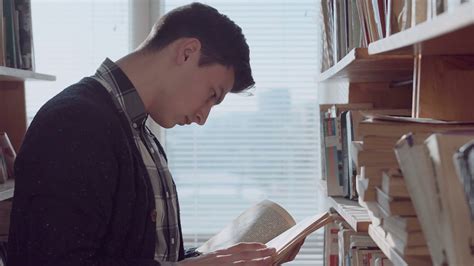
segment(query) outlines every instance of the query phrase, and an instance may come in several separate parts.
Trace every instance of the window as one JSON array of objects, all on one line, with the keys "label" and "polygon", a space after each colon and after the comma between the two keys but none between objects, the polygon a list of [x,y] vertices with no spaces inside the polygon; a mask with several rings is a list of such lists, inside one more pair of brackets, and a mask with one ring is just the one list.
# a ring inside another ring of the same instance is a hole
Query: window
[{"label": "window", "polygon": [[128,17],[129,0],[81,0],[71,1],[49,0],[36,0],[32,2],[33,28],[36,68],[38,72],[56,75],[57,82],[29,82],[26,87],[27,116],[30,121],[45,102],[68,86],[78,81],[83,77],[92,75],[106,56],[115,61],[129,52],[129,24]]},{"label": "window", "polygon": [[[325,210],[323,196],[317,193],[317,181],[319,174],[319,134],[317,96],[315,77],[319,70],[318,29],[316,22],[318,6],[316,2],[307,0],[268,1],[217,0],[203,2],[215,7],[241,26],[250,46],[252,68],[257,85],[253,96],[228,95],[223,103],[213,109],[205,126],[176,127],[166,131],[166,147],[171,169],[176,182],[180,200],[185,246],[197,246],[221,229],[246,208],[263,199],[268,198],[280,203],[298,220]],[[315,260],[323,265],[323,235],[321,231],[309,238],[293,265],[315,265]],[[190,2],[182,0],[165,1],[165,11]]]},{"label": "window", "polygon": [[[223,103],[212,111],[206,126],[177,127],[166,132],[166,147],[172,172],[176,181],[180,199],[184,237],[186,246],[197,246],[216,233],[247,207],[265,198],[279,202],[298,220],[315,213],[325,211],[324,195],[318,194],[316,184],[319,177],[319,125],[315,76],[319,69],[319,34],[316,20],[318,12],[318,1],[304,0],[252,0],[216,0],[203,2],[214,6],[242,27],[250,46],[253,71],[257,86],[253,96],[228,95]],[[93,73],[106,56],[115,61],[129,52],[129,43],[131,36],[129,32],[129,0],[81,0],[71,1],[49,0],[34,0],[32,6],[36,67],[39,72],[57,75],[57,82],[28,82],[27,87],[27,113],[30,120],[46,101],[69,85]],[[308,238],[294,265],[323,265],[323,233],[319,232]],[[166,11],[192,1],[170,0],[164,2]]]}]

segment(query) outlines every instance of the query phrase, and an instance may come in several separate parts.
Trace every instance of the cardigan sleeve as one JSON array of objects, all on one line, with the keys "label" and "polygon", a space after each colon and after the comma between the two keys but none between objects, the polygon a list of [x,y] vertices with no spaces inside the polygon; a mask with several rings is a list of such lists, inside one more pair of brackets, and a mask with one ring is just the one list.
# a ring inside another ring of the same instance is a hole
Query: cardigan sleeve
[{"label": "cardigan sleeve", "polygon": [[113,127],[97,112],[87,106],[76,106],[72,108],[59,108],[41,113],[31,125],[15,163],[16,184],[11,219],[8,265],[86,265],[109,266],[132,265],[141,266],[174,265],[143,258],[134,258],[128,259],[109,257],[99,250],[107,233],[108,223],[113,212],[117,172],[119,168],[113,141],[114,137]]}]

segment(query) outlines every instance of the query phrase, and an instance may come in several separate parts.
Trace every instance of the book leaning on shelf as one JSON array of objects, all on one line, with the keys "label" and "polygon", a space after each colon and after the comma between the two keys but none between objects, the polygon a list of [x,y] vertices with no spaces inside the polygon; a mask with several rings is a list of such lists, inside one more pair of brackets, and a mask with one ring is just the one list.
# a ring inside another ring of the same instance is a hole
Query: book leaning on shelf
[{"label": "book leaning on shelf", "polygon": [[466,183],[462,181],[462,177],[458,177],[453,158],[459,148],[474,139],[474,131],[459,130],[433,134],[424,141],[419,141],[410,134],[405,135],[397,144],[395,149],[400,166],[405,177],[405,181],[427,242],[434,265],[474,265],[473,249],[474,227],[473,215],[470,205],[470,195],[465,192],[470,191],[470,187],[465,188]]},{"label": "book leaning on shelf", "polygon": [[289,213],[281,206],[276,203],[269,200],[265,200],[246,210],[229,224],[221,231],[210,239],[197,249],[198,252],[207,253],[226,248],[241,242],[257,242],[266,244],[269,247],[275,248],[277,252],[277,256],[274,260],[274,264],[278,265],[286,261],[286,259],[292,256],[291,252],[295,246],[299,245],[309,234],[338,219],[338,215],[328,212],[308,217],[297,223]]},{"label": "book leaning on shelf", "polygon": [[465,196],[470,208],[471,215],[471,219],[474,220],[474,139],[464,145],[455,153],[454,158],[454,165],[459,178],[464,188]]},{"label": "book leaning on shelf", "polygon": [[14,176],[14,169],[13,169],[16,156],[16,155],[15,151],[10,141],[6,132],[0,132],[0,183],[5,183],[8,178],[13,178]]}]

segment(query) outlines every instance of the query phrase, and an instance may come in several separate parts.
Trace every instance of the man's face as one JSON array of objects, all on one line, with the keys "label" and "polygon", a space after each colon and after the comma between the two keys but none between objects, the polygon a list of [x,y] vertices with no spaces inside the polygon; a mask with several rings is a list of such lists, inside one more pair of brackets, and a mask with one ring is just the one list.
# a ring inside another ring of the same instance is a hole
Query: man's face
[{"label": "man's face", "polygon": [[153,119],[164,128],[170,128],[176,125],[184,125],[194,123],[204,125],[212,107],[220,103],[233,86],[234,82],[234,72],[233,68],[229,68],[218,64],[214,64],[205,66],[198,66],[197,62],[189,62],[179,73],[178,78],[175,78],[173,84],[167,84],[170,88],[165,95],[160,95],[156,105],[150,113]]}]

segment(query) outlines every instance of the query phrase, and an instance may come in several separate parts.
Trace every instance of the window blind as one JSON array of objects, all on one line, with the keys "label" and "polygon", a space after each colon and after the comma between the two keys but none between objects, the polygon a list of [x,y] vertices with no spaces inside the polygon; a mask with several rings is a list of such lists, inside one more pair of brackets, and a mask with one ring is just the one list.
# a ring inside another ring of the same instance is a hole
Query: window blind
[{"label": "window blind", "polygon": [[30,121],[42,105],[52,97],[68,86],[78,81],[83,77],[93,74],[103,60],[108,57],[115,61],[129,52],[129,18],[128,14],[129,0],[78,0],[72,1],[50,0],[34,0],[32,4],[33,35],[34,41],[36,71],[54,75],[58,79],[54,82],[29,82],[26,87],[27,116]]},{"label": "window blind", "polygon": [[[319,177],[319,125],[315,76],[319,69],[319,28],[317,24],[319,5],[317,1],[303,0],[270,1],[218,0],[202,2],[215,7],[241,26],[250,46],[252,67],[256,84],[254,96],[228,95],[223,103],[212,110],[205,126],[194,126],[176,127],[166,131],[166,146],[170,167],[176,182],[180,199],[185,246],[198,246],[222,228],[245,209],[261,200],[268,198],[283,205],[298,221],[306,217],[326,210],[323,197],[316,188]],[[308,238],[299,255],[292,265],[323,265],[323,233],[321,231]],[[174,0],[165,2],[165,12],[192,1]]]}]

